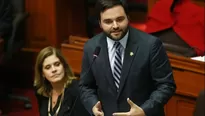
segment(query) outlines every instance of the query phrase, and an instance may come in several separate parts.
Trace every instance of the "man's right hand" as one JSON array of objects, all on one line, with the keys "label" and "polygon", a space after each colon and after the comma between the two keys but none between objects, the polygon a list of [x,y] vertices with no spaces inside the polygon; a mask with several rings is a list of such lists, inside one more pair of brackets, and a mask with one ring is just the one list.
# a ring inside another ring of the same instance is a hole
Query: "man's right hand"
[{"label": "man's right hand", "polygon": [[92,109],[94,115],[97,116],[104,116],[104,112],[102,111],[102,107],[100,101],[98,101],[94,106]]}]

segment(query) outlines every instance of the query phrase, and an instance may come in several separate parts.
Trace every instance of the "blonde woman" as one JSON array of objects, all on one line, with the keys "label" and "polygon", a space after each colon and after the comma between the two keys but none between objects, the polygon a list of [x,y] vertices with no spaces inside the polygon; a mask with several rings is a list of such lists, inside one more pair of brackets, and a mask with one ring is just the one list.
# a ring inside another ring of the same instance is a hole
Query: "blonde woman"
[{"label": "blonde woman", "polygon": [[53,47],[46,47],[40,51],[37,57],[35,67],[35,76],[34,85],[36,93],[36,95],[38,103],[40,116],[84,116],[89,115],[82,104],[81,103],[79,98],[78,100],[78,82],[74,76],[74,75],[69,66],[66,62],[60,51]]}]

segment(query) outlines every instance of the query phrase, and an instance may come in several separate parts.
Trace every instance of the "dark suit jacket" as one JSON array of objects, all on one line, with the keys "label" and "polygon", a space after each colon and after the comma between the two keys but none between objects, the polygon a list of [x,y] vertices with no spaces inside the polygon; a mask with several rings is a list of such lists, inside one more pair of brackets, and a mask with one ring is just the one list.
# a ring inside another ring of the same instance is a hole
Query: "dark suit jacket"
[{"label": "dark suit jacket", "polygon": [[[78,87],[78,83],[77,81],[73,81],[73,82],[69,87],[65,89],[64,98],[61,108],[58,114],[58,116],[90,116],[90,115],[86,110],[81,102],[81,101],[78,96],[79,96]],[[49,101],[48,97],[45,97],[36,93],[36,95],[38,103],[40,116],[48,116],[48,99]],[[72,113],[71,111],[72,109]]]},{"label": "dark suit jacket", "polygon": [[205,109],[205,90],[202,90],[199,95],[196,102],[196,108],[195,106],[194,116],[204,116],[205,114],[204,107]]},{"label": "dark suit jacket", "polygon": [[[103,33],[98,34],[87,42],[84,47],[84,53],[83,58],[81,78],[79,83],[80,89],[81,98],[85,106],[90,113],[92,113],[92,108],[96,103],[99,99],[101,101],[103,109],[105,116],[111,116],[115,112],[120,112],[129,111],[130,107],[128,104],[126,99],[129,97],[133,102],[142,108],[145,112],[147,116],[164,116],[164,112],[163,107],[168,101],[174,93],[176,88],[171,67],[166,53],[162,45],[161,41],[157,38],[135,29],[131,27],[129,29],[129,35],[127,45],[125,51],[122,73],[120,84],[119,92],[117,93],[113,78],[109,61],[107,46],[106,37]],[[92,66],[90,71],[87,71],[92,61],[93,57],[93,52],[97,46],[101,46],[101,51]],[[132,57],[129,52],[133,52],[134,54]]]},{"label": "dark suit jacket", "polygon": [[0,0],[0,37],[8,33],[12,26],[12,21],[13,17],[12,14],[13,16],[12,11],[12,7],[10,3],[10,0]]}]

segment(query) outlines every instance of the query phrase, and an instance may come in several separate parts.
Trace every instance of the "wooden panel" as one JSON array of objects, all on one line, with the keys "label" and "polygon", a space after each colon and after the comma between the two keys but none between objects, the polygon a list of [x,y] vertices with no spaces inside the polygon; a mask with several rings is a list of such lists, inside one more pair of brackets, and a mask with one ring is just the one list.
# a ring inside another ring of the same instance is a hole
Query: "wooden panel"
[{"label": "wooden panel", "polygon": [[83,53],[82,54],[83,48],[84,47],[79,47],[75,45],[62,44],[61,49],[62,52],[66,59],[68,63],[72,68],[73,72],[78,75],[80,74],[80,70],[81,70],[80,68],[82,63],[82,59]]},{"label": "wooden panel", "polygon": [[72,7],[71,11],[72,9],[72,31],[71,35],[75,35],[83,37],[87,37],[86,26],[86,22],[87,18],[86,20],[85,4],[85,0],[77,1],[79,0],[69,0],[70,2],[71,5],[72,3],[71,9]]},{"label": "wooden panel", "polygon": [[177,70],[178,69],[186,71],[194,72],[199,74],[203,74],[204,76],[205,72],[205,63],[203,62],[198,61],[194,60],[192,60],[189,58],[184,57],[175,55],[170,53],[168,53],[169,59],[171,63],[173,68]]},{"label": "wooden panel", "polygon": [[193,112],[195,107],[196,102],[195,104],[195,99],[183,96],[176,95],[172,97],[166,106],[166,116],[193,116]]},{"label": "wooden panel", "polygon": [[80,68],[82,63],[83,49],[84,44],[88,39],[89,38],[84,38],[77,36],[70,36],[68,40],[64,43],[61,46],[61,50],[67,61],[71,66],[74,73],[78,75],[79,75],[81,70]]},{"label": "wooden panel", "polygon": [[60,47],[61,43],[69,37],[69,35],[87,36],[86,33],[86,23],[85,12],[82,12],[85,8],[83,1],[82,0],[80,5],[79,1],[73,0],[26,0],[26,12],[29,12],[30,15],[27,21],[26,38],[26,48],[29,48],[30,50],[42,48],[49,45],[57,47]]},{"label": "wooden panel", "polygon": [[56,38],[54,38],[56,41],[55,45],[59,48],[61,43],[66,39],[67,39],[72,30],[71,26],[72,22],[72,14],[71,5],[73,4],[70,4],[70,0],[55,0],[56,4],[55,5],[56,9],[53,13],[57,15],[53,18],[56,18]]},{"label": "wooden panel", "polygon": [[54,0],[26,0],[26,11],[29,12],[30,15],[27,21],[27,28],[26,32],[27,46],[32,47],[43,47],[52,44],[55,40],[54,38],[56,37],[55,28],[50,24],[55,24],[55,21],[53,17],[54,14],[53,13],[55,9],[54,6]]},{"label": "wooden panel", "polygon": [[88,39],[89,38],[85,38],[77,36],[72,36],[72,34],[69,38],[69,44],[73,44],[78,45],[82,47],[83,47],[85,43]]},{"label": "wooden panel", "polygon": [[176,69],[173,70],[174,74],[174,78],[176,82],[177,86],[177,91],[175,91],[179,94],[180,94],[193,97],[197,97],[199,92],[203,88],[204,88],[205,83],[205,79],[204,76],[196,73],[180,70],[174,70]]}]

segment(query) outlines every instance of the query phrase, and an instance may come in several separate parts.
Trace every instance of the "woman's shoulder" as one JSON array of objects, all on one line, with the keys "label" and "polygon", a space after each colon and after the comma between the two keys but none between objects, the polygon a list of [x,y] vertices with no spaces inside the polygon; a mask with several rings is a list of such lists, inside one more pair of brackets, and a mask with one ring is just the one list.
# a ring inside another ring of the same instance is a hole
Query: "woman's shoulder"
[{"label": "woman's shoulder", "polygon": [[40,100],[44,99],[48,99],[48,98],[42,95],[37,92],[38,90],[38,89],[35,85],[34,87],[34,93],[37,99]]},{"label": "woman's shoulder", "polygon": [[[70,116],[83,116],[81,115],[86,116],[90,116],[90,115],[85,108],[80,99],[79,94],[79,88],[78,83],[79,85],[79,80],[73,80],[71,84],[67,87],[67,93],[68,91],[67,96],[67,98],[71,97],[71,99],[67,99],[66,104],[72,106],[70,107],[71,109],[70,113],[73,114]],[[72,96],[69,96],[70,95]]]},{"label": "woman's shoulder", "polygon": [[66,110],[70,110],[73,109],[74,106],[72,105],[77,103],[75,103],[78,96],[78,91],[77,87],[78,83],[75,79],[73,82],[72,80],[72,83],[65,88],[64,97],[64,104],[62,109]]}]

